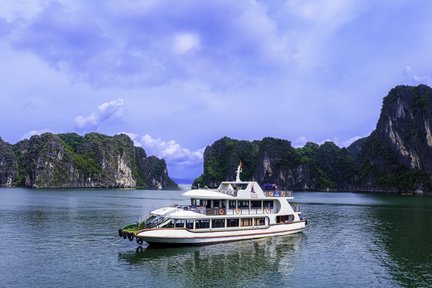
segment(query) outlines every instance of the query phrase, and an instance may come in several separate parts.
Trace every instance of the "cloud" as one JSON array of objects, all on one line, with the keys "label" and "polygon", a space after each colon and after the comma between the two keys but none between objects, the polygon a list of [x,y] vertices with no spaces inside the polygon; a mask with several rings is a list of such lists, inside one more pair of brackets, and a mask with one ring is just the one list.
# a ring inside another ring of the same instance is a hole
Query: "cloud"
[{"label": "cloud", "polygon": [[293,147],[298,148],[303,147],[308,141],[306,136],[300,136],[300,137],[296,139],[292,142],[293,146]]},{"label": "cloud", "polygon": [[341,145],[341,147],[347,147],[349,146],[356,141],[365,137],[357,136],[356,136],[351,138],[350,138],[344,141],[343,142]]},{"label": "cloud", "polygon": [[164,141],[158,138],[154,138],[150,135],[146,134],[138,141],[146,151],[148,155],[154,155],[165,160],[172,165],[188,167],[202,165],[203,158],[204,148],[193,151],[183,147],[174,140]]},{"label": "cloud", "polygon": [[110,121],[119,119],[123,116],[124,112],[124,101],[121,97],[119,99],[104,103],[98,106],[98,111],[94,112],[87,116],[77,116],[74,120],[75,128],[79,131],[93,131],[97,129],[102,123]]},{"label": "cloud", "polygon": [[21,138],[21,140],[28,139],[35,135],[40,135],[44,133],[51,133],[53,132],[49,129],[45,128],[44,129],[36,130],[32,130],[24,134]]},{"label": "cloud", "polygon": [[405,75],[408,77],[409,81],[416,85],[419,84],[423,84],[432,85],[432,76],[428,75],[418,75],[415,73],[410,65],[407,65],[405,68]]},{"label": "cloud", "polygon": [[[57,69],[68,72],[75,79],[82,80],[96,86],[117,86],[130,87],[156,85],[183,80],[192,76],[201,81],[220,85],[240,80],[252,72],[260,75],[263,67],[282,67],[289,59],[289,43],[283,29],[267,14],[266,7],[261,3],[254,1],[230,1],[226,0],[205,2],[184,0],[178,5],[172,5],[172,1],[126,1],[112,1],[106,5],[95,5],[84,1],[72,9],[71,2],[50,2],[37,14],[22,23],[14,38],[13,45],[20,50],[27,51],[39,56]],[[231,71],[231,77],[226,76],[227,71]]]},{"label": "cloud", "polygon": [[174,51],[179,54],[184,54],[191,51],[200,49],[200,40],[198,36],[198,35],[190,33],[181,33],[183,34],[178,34],[175,36],[174,43]]}]

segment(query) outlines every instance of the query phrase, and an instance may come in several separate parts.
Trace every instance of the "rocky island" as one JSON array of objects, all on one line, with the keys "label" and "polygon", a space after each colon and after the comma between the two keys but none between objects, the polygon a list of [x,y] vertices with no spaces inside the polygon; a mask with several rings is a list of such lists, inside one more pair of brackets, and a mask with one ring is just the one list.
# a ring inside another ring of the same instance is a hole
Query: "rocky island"
[{"label": "rocky island", "polygon": [[37,188],[143,188],[154,189],[175,188],[178,186],[169,178],[165,161],[153,156],[147,156],[143,148],[134,146],[133,141],[126,135],[122,134],[113,136],[109,136],[97,133],[90,133],[83,136],[74,133],[62,134],[45,133],[41,135],[32,136],[29,140],[24,140],[12,145],[0,139],[0,187],[6,187],[21,186]]},{"label": "rocky island", "polygon": [[234,180],[234,171],[240,160],[244,163],[243,178],[265,183],[272,182],[284,189],[320,191],[354,191],[432,194],[432,89],[424,84],[417,86],[398,86],[392,89],[384,99],[379,119],[375,130],[367,137],[358,140],[346,148],[341,148],[330,141],[320,145],[310,142],[301,148],[293,148],[290,141],[272,138],[265,138],[259,141],[243,141],[224,137],[206,148],[204,154],[204,173],[194,181],[194,185],[214,187],[224,179]]}]

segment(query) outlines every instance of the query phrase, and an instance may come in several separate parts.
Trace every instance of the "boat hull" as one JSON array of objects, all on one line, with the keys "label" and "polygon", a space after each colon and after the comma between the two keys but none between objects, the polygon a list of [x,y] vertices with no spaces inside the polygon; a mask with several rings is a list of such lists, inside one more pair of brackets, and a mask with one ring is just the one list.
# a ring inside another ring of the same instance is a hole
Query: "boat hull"
[{"label": "boat hull", "polygon": [[272,225],[266,228],[243,229],[226,231],[227,230],[220,231],[214,230],[212,231],[198,232],[185,229],[151,229],[140,232],[135,237],[153,245],[199,245],[224,242],[245,240],[287,235],[302,232],[305,227],[305,221],[301,221],[288,224],[280,224]]}]

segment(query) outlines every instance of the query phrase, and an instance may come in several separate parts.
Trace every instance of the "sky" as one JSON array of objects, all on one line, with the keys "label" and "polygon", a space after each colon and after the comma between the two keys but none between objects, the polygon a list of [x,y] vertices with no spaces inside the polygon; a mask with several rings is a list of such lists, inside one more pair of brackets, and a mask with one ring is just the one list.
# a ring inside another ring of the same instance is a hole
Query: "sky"
[{"label": "sky", "polygon": [[290,140],[295,147],[301,147],[308,141],[319,143],[329,140],[342,147],[370,134],[376,126],[383,98],[396,85],[432,84],[432,1],[424,0],[243,0],[239,1],[227,0],[113,0],[109,1],[61,0],[1,0],[0,8],[0,137],[11,144],[44,132],[61,133],[79,133],[98,132],[110,135],[126,133],[149,154],[166,159],[170,177],[193,178],[202,173],[203,153],[206,146],[225,136],[241,140],[258,140],[268,136]]}]

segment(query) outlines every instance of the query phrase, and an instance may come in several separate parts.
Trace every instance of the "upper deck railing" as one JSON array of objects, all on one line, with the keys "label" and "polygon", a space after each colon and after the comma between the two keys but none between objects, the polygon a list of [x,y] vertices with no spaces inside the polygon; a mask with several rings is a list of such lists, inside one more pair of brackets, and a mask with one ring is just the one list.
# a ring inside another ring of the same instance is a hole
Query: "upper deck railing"
[{"label": "upper deck railing", "polygon": [[293,197],[293,192],[291,191],[264,191],[264,195],[267,197]]}]

